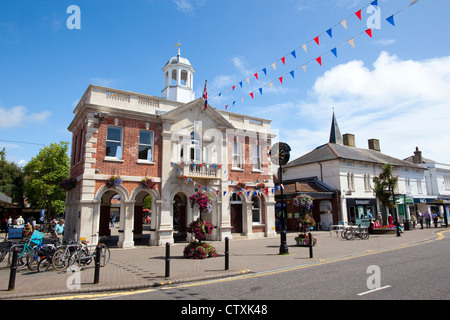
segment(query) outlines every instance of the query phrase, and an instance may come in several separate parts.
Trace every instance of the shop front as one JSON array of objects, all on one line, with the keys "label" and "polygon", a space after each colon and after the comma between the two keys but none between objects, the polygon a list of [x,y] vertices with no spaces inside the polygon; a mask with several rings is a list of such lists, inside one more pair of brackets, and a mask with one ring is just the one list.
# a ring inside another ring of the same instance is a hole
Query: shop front
[{"label": "shop front", "polygon": [[347,211],[348,217],[347,217],[349,224],[360,225],[367,228],[370,224],[370,219],[376,219],[376,209],[377,203],[375,198],[366,199],[346,198],[347,207]]}]

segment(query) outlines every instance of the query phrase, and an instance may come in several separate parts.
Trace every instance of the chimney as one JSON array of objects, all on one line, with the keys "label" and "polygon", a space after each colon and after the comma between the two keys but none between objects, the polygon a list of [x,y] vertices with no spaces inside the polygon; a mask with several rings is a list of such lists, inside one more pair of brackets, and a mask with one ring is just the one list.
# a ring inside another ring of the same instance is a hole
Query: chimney
[{"label": "chimney", "polygon": [[351,147],[355,147],[355,138],[354,134],[351,134],[347,133],[343,135],[343,141],[344,145]]},{"label": "chimney", "polygon": [[416,151],[414,152],[413,161],[414,164],[422,164],[422,153],[423,152],[419,151],[418,147],[416,147]]},{"label": "chimney", "polygon": [[379,151],[380,151],[380,144],[378,139],[369,139],[368,141],[368,145],[370,150]]}]

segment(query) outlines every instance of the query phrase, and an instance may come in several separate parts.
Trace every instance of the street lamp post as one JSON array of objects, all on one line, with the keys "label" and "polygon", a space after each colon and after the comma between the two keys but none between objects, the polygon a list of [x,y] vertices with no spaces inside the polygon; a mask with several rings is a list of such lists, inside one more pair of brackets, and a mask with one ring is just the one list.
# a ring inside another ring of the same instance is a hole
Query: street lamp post
[{"label": "street lamp post", "polygon": [[281,200],[281,215],[282,223],[280,233],[280,239],[281,241],[279,253],[282,254],[289,254],[286,240],[287,228],[286,214],[284,208],[283,190],[282,181],[282,166],[288,163],[290,157],[290,153],[291,149],[289,145],[280,141],[272,146],[269,154],[271,159],[272,163],[279,166],[279,181]]},{"label": "street lamp post", "polygon": [[392,187],[392,193],[393,209],[395,213],[395,223],[397,230],[397,237],[399,237],[401,236],[400,231],[400,225],[398,217],[398,210],[395,210],[396,198],[394,191],[394,187]]},{"label": "street lamp post", "polygon": [[282,178],[282,167],[280,164],[279,171],[279,175],[280,179],[279,180],[280,186],[281,206],[281,211],[282,215],[281,216],[282,220],[282,224],[280,232],[280,241],[281,239],[280,247],[280,251],[279,249],[280,254],[288,254],[289,252],[288,250],[286,238],[287,234],[287,223],[286,214],[284,208],[284,199],[283,195]]}]

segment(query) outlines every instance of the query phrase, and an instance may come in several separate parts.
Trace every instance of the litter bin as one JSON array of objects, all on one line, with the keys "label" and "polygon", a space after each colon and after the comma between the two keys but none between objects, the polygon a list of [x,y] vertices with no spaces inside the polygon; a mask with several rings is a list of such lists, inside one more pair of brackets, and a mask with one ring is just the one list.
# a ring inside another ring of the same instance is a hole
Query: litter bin
[{"label": "litter bin", "polygon": [[407,230],[411,230],[411,221],[409,220],[404,220],[404,229]]}]

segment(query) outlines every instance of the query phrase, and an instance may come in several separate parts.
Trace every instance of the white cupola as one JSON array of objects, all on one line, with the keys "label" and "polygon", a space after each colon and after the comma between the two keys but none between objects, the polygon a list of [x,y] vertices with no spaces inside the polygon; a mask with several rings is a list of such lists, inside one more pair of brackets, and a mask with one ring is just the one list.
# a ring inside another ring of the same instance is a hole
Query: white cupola
[{"label": "white cupola", "polygon": [[184,58],[180,56],[180,48],[178,48],[178,56],[170,59],[162,69],[164,73],[164,88],[162,91],[162,97],[169,100],[187,103],[193,101],[195,98],[195,93],[193,90],[193,78],[194,70],[188,59]]}]

